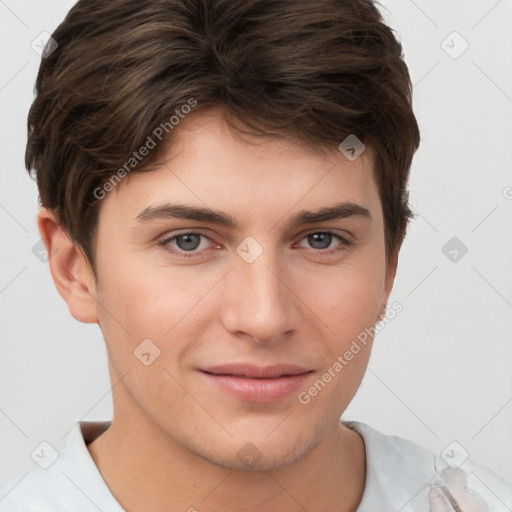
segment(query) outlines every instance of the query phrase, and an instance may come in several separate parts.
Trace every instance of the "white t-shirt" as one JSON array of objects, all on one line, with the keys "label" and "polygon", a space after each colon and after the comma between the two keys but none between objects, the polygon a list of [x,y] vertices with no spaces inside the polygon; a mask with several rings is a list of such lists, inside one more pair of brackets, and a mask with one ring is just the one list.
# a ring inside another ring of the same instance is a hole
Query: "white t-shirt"
[{"label": "white t-shirt", "polygon": [[[412,442],[396,436],[385,435],[363,423],[352,421],[343,423],[359,433],[364,441],[366,453],[366,478],[363,496],[357,512],[452,512],[446,505],[446,498],[432,493],[430,486],[444,475],[445,483],[455,497],[463,512],[510,512],[512,508],[512,482],[507,482],[493,472],[467,459],[456,469],[451,469],[464,459],[465,454],[457,451],[457,447],[444,453],[444,457],[450,464],[446,463],[443,458]],[[0,484],[0,512],[123,512],[122,508],[111,493],[89,453],[86,445],[108,428],[111,422],[83,421],[76,424],[68,436],[65,447],[57,452],[48,445],[43,445],[34,457],[38,461]]]}]

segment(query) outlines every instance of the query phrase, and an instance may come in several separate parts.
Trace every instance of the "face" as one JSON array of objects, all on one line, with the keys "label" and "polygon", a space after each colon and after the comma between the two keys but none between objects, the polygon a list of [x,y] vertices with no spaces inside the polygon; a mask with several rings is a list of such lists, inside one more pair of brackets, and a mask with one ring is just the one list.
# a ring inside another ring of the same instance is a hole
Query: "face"
[{"label": "face", "polygon": [[98,228],[96,254],[98,283],[94,293],[99,321],[107,345],[113,382],[123,379],[114,388],[114,419],[121,419],[149,427],[161,437],[221,466],[246,469],[246,455],[251,456],[258,468],[267,470],[287,466],[314,449],[336,425],[362,380],[370,352],[371,341],[353,343],[366,328],[373,327],[389,294],[394,272],[386,272],[384,229],[380,199],[372,173],[372,156],[369,149],[352,162],[339,152],[326,155],[313,154],[289,141],[259,141],[251,145],[236,138],[214,110],[184,118],[166,164],[154,171],[130,174],[102,200]]}]

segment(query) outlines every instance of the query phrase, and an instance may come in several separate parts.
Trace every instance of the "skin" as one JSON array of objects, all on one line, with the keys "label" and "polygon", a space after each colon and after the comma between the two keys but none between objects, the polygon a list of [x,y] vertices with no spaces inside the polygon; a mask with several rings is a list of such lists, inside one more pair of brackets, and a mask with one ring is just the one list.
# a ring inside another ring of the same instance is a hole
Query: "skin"
[{"label": "skin", "polygon": [[[99,324],[106,342],[113,393],[114,413],[111,427],[87,447],[115,498],[127,510],[272,511],[355,511],[361,500],[365,482],[365,453],[362,438],[338,420],[361,384],[370,353],[371,340],[306,406],[297,400],[298,391],[272,403],[243,400],[210,384],[198,368],[235,362],[249,362],[261,366],[287,362],[313,370],[299,391],[308,389],[348,348],[363,330],[376,324],[394,283],[398,250],[386,264],[382,208],[372,170],[373,156],[370,147],[353,162],[337,150],[325,154],[313,153],[289,140],[260,140],[252,145],[235,137],[216,110],[188,115],[180,124],[172,151],[166,154],[167,161],[156,171],[130,174],[101,201],[96,251],[97,283],[88,262],[57,223],[54,214],[43,207],[38,214],[38,227],[47,247],[52,276],[73,317],[82,322]],[[166,201],[225,211],[240,224],[236,229],[210,223],[170,218],[141,222],[134,219],[146,208]],[[372,218],[352,217],[290,227],[287,221],[299,211],[326,208],[342,201],[356,202],[369,210]],[[204,234],[193,258],[185,258],[187,246],[178,240],[159,245],[165,238],[189,232]],[[147,337],[160,349],[160,356],[147,367],[134,356],[134,350]],[[235,251],[248,235],[254,238],[264,251],[250,264]],[[236,454],[250,441],[261,457],[249,469]],[[339,234],[352,242],[348,247],[334,237],[322,243],[306,235],[328,231]],[[343,248],[329,255],[327,249]]]}]

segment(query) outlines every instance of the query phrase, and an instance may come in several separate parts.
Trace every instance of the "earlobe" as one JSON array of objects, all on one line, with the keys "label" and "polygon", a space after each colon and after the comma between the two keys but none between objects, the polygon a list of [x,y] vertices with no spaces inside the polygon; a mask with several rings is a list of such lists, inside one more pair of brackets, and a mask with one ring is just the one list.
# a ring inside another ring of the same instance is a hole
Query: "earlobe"
[{"label": "earlobe", "polygon": [[98,323],[98,318],[95,297],[95,284],[94,275],[89,263],[83,254],[73,244],[69,236],[60,226],[54,213],[44,207],[39,210],[37,217],[37,222],[40,235],[46,247],[51,274],[58,292],[67,304],[71,315],[76,319],[85,323]]}]

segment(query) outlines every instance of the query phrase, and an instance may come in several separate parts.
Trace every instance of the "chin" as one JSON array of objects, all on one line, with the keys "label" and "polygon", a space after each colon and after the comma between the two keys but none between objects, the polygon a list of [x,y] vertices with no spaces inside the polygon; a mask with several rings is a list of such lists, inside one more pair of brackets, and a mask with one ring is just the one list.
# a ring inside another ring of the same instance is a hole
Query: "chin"
[{"label": "chin", "polygon": [[[204,441],[201,447],[197,446],[191,449],[195,454],[215,465],[232,470],[250,472],[263,472],[280,470],[297,463],[317,447],[323,437],[323,433],[318,431],[305,434],[303,430],[296,429],[292,430],[283,430],[280,435],[263,435],[259,432],[253,436],[249,435],[238,436],[226,443],[209,441]],[[210,448],[215,445],[215,449]]]},{"label": "chin", "polygon": [[241,448],[237,450],[235,455],[231,454],[227,455],[223,454],[209,454],[203,457],[211,463],[224,468],[237,471],[250,472],[264,472],[281,470],[298,462],[310,452],[314,447],[309,448],[305,446],[287,448],[283,447],[279,451],[273,450],[267,450],[264,446],[262,451],[251,443],[247,443]]}]

